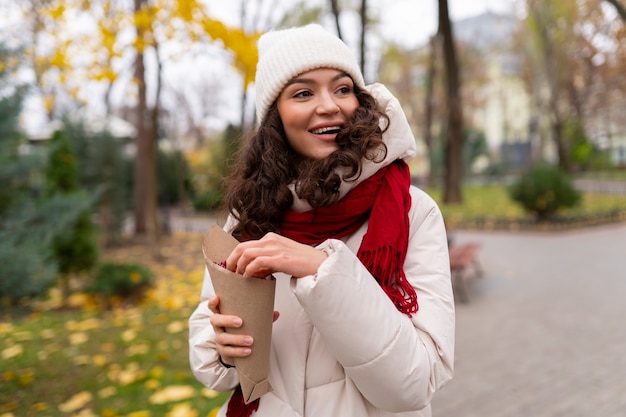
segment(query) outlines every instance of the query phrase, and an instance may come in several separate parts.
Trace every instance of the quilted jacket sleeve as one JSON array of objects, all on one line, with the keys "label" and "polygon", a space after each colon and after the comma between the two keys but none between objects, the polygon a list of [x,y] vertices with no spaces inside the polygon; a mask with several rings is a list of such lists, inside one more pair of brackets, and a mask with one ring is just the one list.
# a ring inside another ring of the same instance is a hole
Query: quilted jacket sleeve
[{"label": "quilted jacket sleeve", "polygon": [[227,391],[235,388],[238,383],[238,376],[235,368],[227,368],[219,363],[214,340],[215,334],[209,320],[212,313],[208,307],[208,300],[214,293],[209,276],[208,271],[205,270],[204,282],[201,295],[201,302],[189,318],[189,352],[190,364],[192,371],[197,379],[206,386],[217,391]]},{"label": "quilted jacket sleeve", "polygon": [[455,328],[454,303],[451,285],[446,233],[441,213],[432,198],[412,186],[412,207],[409,214],[411,223],[409,247],[404,271],[418,295],[419,311],[410,318],[398,311],[355,255],[360,239],[346,241],[330,240],[322,244],[330,255],[315,275],[291,280],[291,287],[300,303],[315,326],[364,397],[376,407],[394,412],[417,410],[426,406],[439,388],[452,378]]}]

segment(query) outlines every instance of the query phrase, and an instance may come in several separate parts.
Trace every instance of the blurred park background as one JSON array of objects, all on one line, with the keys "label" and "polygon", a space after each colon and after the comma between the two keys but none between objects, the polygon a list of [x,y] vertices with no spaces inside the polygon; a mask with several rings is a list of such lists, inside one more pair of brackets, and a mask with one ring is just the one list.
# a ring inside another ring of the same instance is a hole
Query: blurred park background
[{"label": "blurred park background", "polygon": [[[622,231],[626,216],[626,2],[622,0],[514,0],[497,2],[454,0],[405,1],[355,0],[221,0],[0,0],[0,417],[55,416],[198,417],[212,414],[226,396],[201,387],[190,374],[187,356],[187,319],[197,303],[204,270],[200,249],[202,232],[220,220],[221,182],[245,134],[254,128],[254,72],[257,60],[256,41],[267,30],[317,21],[339,35],[356,52],[367,82],[384,82],[402,103],[417,140],[418,156],[411,166],[414,183],[426,190],[440,203],[453,243],[469,238],[487,243],[480,257],[488,267],[502,259],[492,236],[543,236],[547,239],[592,230]],[[480,296],[460,308],[461,323],[481,306]],[[519,255],[513,251],[504,254],[506,260]]]}]

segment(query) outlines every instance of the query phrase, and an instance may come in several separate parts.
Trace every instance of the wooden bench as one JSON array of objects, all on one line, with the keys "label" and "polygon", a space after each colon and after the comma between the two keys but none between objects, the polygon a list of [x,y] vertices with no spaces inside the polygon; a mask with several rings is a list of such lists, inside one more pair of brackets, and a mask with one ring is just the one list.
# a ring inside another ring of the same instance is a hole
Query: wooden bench
[{"label": "wooden bench", "polygon": [[478,258],[478,252],[481,244],[473,242],[462,244],[453,244],[449,246],[450,265],[452,278],[452,283],[455,295],[461,302],[465,302],[469,301],[468,290],[468,281],[476,277],[482,276],[483,271]]}]

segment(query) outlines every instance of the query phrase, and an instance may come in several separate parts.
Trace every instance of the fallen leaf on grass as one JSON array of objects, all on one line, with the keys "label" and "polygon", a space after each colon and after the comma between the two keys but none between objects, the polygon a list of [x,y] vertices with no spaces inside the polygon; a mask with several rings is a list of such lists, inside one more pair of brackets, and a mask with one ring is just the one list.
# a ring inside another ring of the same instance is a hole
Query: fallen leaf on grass
[{"label": "fallen leaf on grass", "polygon": [[117,394],[117,390],[114,386],[111,386],[100,389],[98,392],[98,397],[104,399],[109,398]]},{"label": "fallen leaf on grass", "polygon": [[189,403],[176,404],[168,413],[167,413],[165,417],[198,417],[198,411],[192,408]]},{"label": "fallen leaf on grass", "polygon": [[66,402],[59,404],[58,408],[62,412],[66,413],[73,412],[82,408],[92,400],[92,396],[90,392],[86,391],[81,392],[76,394],[69,398]]},{"label": "fallen leaf on grass", "polygon": [[137,345],[133,345],[126,349],[125,354],[126,352],[126,356],[140,355],[145,354],[149,352],[149,345],[145,344],[139,344]]},{"label": "fallen leaf on grass", "polygon": [[195,390],[192,386],[178,385],[172,385],[154,393],[149,399],[150,404],[163,404],[169,402],[178,401],[190,398],[195,395]]},{"label": "fallen leaf on grass", "polygon": [[3,322],[5,323],[0,323],[0,335],[1,335],[14,331],[14,326],[10,323],[9,323]]},{"label": "fallen leaf on grass", "polygon": [[83,344],[89,340],[89,336],[85,333],[84,332],[80,332],[78,333],[74,333],[70,334],[69,339],[71,345],[76,345]]},{"label": "fallen leaf on grass", "polygon": [[129,342],[135,339],[137,334],[136,333],[134,330],[130,329],[128,329],[123,332],[121,336],[122,340],[126,341],[124,342]]},{"label": "fallen leaf on grass", "polygon": [[182,332],[180,331],[186,330],[187,327],[185,322],[180,321],[175,321],[168,324],[166,329],[168,333],[172,334]]},{"label": "fallen leaf on grass", "polygon": [[114,364],[109,367],[107,374],[108,379],[113,382],[116,382],[121,385],[127,385],[144,378],[146,376],[146,372],[140,368],[137,363],[133,362],[133,363],[128,364],[126,368],[122,369],[118,364]]},{"label": "fallen leaf on grass", "polygon": [[219,394],[219,392],[205,387],[201,389],[201,395],[205,397],[206,398],[211,399],[216,398]]},{"label": "fallen leaf on grass", "polygon": [[5,359],[9,359],[14,358],[21,355],[23,353],[24,349],[22,345],[20,344],[16,344],[12,346],[7,348],[2,351],[2,358]]}]

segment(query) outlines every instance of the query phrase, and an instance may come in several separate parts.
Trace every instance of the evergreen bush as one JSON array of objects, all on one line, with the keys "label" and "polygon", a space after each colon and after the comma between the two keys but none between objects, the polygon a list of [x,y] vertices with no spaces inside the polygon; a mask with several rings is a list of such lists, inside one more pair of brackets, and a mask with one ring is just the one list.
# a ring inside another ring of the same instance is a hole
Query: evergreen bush
[{"label": "evergreen bush", "polygon": [[[69,293],[69,278],[71,274],[86,272],[97,264],[99,253],[96,228],[91,217],[91,206],[79,213],[72,224],[53,239],[52,246],[52,253],[57,262],[60,274],[62,294],[65,298]],[[78,167],[70,143],[64,133],[56,131],[50,141],[51,150],[45,171],[46,189],[45,196],[79,194],[84,194],[79,182]],[[88,200],[87,195],[83,197]]]},{"label": "evergreen bush", "polygon": [[552,216],[562,208],[572,207],[579,203],[581,199],[581,195],[579,191],[575,189],[570,179],[556,167],[543,164],[539,164],[525,171],[508,189],[509,194],[512,199],[523,207],[526,211],[534,214],[538,220],[543,220]]},{"label": "evergreen bush", "polygon": [[63,129],[69,140],[78,162],[79,181],[82,188],[94,191],[99,197],[95,211],[97,215],[97,222],[105,244],[111,244],[120,240],[123,230],[125,218],[131,207],[132,167],[132,162],[129,157],[124,154],[124,142],[105,129],[97,132],[91,132],[87,127],[84,121],[69,117],[63,119]]},{"label": "evergreen bush", "polygon": [[87,293],[104,296],[108,299],[112,297],[118,297],[125,300],[131,299],[137,301],[141,299],[144,295],[146,290],[152,285],[153,273],[147,268],[139,264],[133,263],[124,263],[106,262],[98,265],[91,275],[90,282],[86,289]]}]

